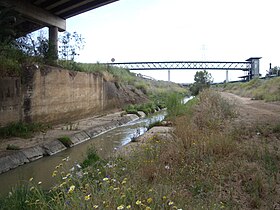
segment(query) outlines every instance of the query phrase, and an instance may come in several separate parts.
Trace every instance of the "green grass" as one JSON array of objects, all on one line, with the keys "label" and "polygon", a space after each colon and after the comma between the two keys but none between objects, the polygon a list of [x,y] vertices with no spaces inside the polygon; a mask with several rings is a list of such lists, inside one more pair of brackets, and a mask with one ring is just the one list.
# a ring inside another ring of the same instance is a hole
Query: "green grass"
[{"label": "green grass", "polygon": [[136,74],[131,72],[127,69],[115,67],[97,63],[96,64],[84,63],[77,63],[73,61],[59,61],[58,64],[66,69],[77,71],[86,72],[98,73],[102,74],[107,81],[114,81],[119,88],[120,84],[119,83],[126,85],[133,85],[136,89],[140,90],[145,94],[149,95],[150,98],[162,97],[162,95],[166,95],[172,92],[177,92],[182,93],[186,95],[188,92],[188,90],[179,86],[178,84],[170,82],[144,79],[136,76]]},{"label": "green grass", "polygon": [[[131,105],[128,105],[124,110],[127,112],[125,113],[131,114],[135,114],[140,117],[139,113],[137,112],[141,111],[145,113],[147,115],[151,114],[158,110],[159,109],[157,105],[158,104],[156,104],[152,102],[148,103],[140,104]],[[163,108],[164,106],[162,105],[161,107]]]},{"label": "green grass", "polygon": [[73,144],[73,143],[69,137],[67,136],[62,136],[64,137],[59,137],[58,139],[65,147],[70,148]]},{"label": "green grass", "polygon": [[36,132],[44,131],[49,127],[47,126],[42,124],[36,123],[29,123],[19,122],[17,123],[12,123],[4,127],[1,127],[0,130],[0,138],[8,138],[13,137],[28,138],[32,137]]},{"label": "green grass", "polygon": [[21,74],[21,64],[28,60],[26,56],[19,50],[14,47],[7,44],[1,43],[0,44],[0,61],[1,59],[0,66],[0,70],[1,76],[20,76]]},{"label": "green grass", "polygon": [[229,84],[231,83],[220,85],[219,87],[226,91],[228,91],[242,96],[249,97],[250,97],[257,100],[274,101],[280,101],[280,77],[276,78],[264,79],[266,80],[256,78],[248,82],[241,83],[237,83]]},{"label": "green grass", "polygon": [[164,126],[162,122],[163,121],[157,121],[153,123],[152,123],[148,126],[148,130],[149,130],[154,127],[159,126]]}]

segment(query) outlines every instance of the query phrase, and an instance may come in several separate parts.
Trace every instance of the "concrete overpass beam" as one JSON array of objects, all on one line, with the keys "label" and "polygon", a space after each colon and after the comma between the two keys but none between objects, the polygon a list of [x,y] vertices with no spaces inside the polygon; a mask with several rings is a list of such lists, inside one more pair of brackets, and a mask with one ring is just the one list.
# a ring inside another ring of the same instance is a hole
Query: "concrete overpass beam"
[{"label": "concrete overpass beam", "polygon": [[25,0],[1,0],[0,4],[10,7],[16,11],[20,13],[29,20],[39,24],[42,24],[44,26],[53,27],[51,26],[57,27],[59,31],[65,31],[66,29],[66,20],[54,15],[47,11],[29,3],[29,1]]}]

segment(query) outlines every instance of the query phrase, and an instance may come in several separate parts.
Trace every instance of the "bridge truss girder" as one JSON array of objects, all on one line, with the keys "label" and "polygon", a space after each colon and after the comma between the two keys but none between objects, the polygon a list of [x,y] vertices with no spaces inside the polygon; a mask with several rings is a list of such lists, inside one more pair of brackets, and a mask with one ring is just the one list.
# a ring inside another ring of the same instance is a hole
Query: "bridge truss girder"
[{"label": "bridge truss girder", "polygon": [[116,63],[108,63],[108,65],[116,67],[128,69],[133,70],[182,70],[186,69],[191,70],[237,70],[249,71],[251,68],[251,62],[233,62],[201,61],[177,61],[173,62],[167,61],[169,62],[138,62]]}]

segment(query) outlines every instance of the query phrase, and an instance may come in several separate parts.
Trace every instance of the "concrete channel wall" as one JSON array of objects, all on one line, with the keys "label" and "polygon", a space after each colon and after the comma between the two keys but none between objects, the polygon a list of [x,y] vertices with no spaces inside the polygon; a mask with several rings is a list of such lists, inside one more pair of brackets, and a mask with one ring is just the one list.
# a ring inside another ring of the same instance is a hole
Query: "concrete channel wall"
[{"label": "concrete channel wall", "polygon": [[91,73],[71,71],[55,67],[45,66],[40,66],[34,65],[24,67],[21,77],[10,77],[0,78],[0,126],[4,126],[12,122],[22,121],[27,122],[59,123],[96,115],[100,115],[102,112],[123,106],[130,103],[137,103],[137,100],[145,100],[144,94],[133,87],[125,87],[114,82],[106,80],[103,75],[96,73]]},{"label": "concrete channel wall", "polygon": [[[60,152],[68,148],[62,144],[59,140],[55,139],[46,143],[44,143],[31,147],[20,150],[6,156],[0,158],[0,174],[22,165],[36,160],[41,158],[45,156],[50,156]],[[106,123],[101,126],[94,127],[83,130],[73,134],[69,136],[72,143],[71,147],[86,141],[100,134],[130,122],[139,118],[137,115],[131,114],[120,116],[119,118]]]}]

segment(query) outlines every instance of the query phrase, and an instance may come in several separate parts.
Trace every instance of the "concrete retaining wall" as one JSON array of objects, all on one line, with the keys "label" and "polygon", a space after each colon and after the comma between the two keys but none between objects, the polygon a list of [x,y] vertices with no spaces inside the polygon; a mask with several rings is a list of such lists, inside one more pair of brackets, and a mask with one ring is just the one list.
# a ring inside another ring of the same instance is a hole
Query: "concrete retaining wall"
[{"label": "concrete retaining wall", "polygon": [[70,71],[48,66],[43,66],[34,65],[24,67],[23,72],[21,77],[7,78],[0,78],[0,126],[8,125],[6,124],[19,121],[30,122],[57,123],[68,122],[90,116],[102,114],[104,111],[118,107],[121,107],[129,103],[136,103],[145,100],[145,96],[141,91],[137,90],[133,87],[118,85],[112,81],[106,81],[101,74],[80,72]]}]

